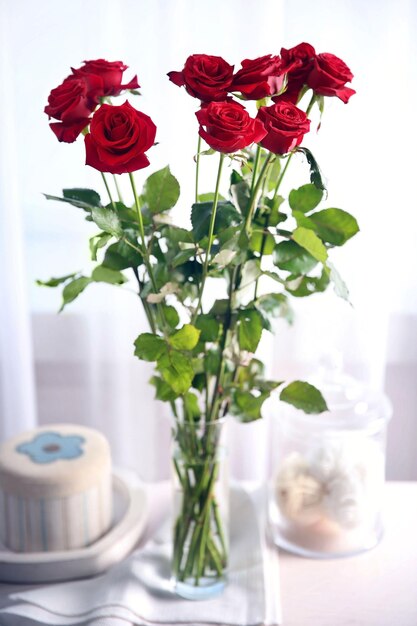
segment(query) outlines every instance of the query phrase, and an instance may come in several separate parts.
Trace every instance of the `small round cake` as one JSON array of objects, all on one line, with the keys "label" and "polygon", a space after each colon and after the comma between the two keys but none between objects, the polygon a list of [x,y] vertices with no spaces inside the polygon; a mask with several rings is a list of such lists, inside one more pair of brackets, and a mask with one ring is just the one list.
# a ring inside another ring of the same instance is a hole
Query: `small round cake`
[{"label": "small round cake", "polygon": [[37,552],[67,550],[85,547],[94,542],[108,530],[112,521],[112,483],[110,447],[105,437],[96,430],[72,424],[55,424],[26,432],[0,445],[0,540],[9,549],[19,552]]}]

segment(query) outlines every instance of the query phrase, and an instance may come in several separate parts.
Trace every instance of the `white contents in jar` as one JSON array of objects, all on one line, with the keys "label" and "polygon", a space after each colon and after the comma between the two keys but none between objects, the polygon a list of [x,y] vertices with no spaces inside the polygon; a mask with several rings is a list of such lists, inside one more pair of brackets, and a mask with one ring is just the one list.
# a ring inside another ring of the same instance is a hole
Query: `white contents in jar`
[{"label": "white contents in jar", "polygon": [[313,449],[305,456],[298,452],[293,452],[286,456],[280,465],[276,476],[275,489],[277,502],[282,515],[299,526],[310,526],[321,520],[335,523],[341,528],[349,529],[354,528],[365,522],[378,510],[384,473],[384,458],[381,450],[374,441],[353,438],[346,441],[334,440]]}]

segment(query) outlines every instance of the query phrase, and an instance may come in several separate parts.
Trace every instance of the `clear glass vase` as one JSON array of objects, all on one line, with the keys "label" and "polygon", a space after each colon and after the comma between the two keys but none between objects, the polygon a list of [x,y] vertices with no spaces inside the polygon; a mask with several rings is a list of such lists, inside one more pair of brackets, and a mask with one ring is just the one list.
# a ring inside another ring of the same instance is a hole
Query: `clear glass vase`
[{"label": "clear glass vase", "polygon": [[229,488],[226,461],[226,454],[221,442],[224,419],[212,422],[176,421],[173,431],[174,519],[172,573],[176,593],[180,596],[189,599],[202,599],[209,598],[222,592],[226,584],[228,560],[228,528]]}]

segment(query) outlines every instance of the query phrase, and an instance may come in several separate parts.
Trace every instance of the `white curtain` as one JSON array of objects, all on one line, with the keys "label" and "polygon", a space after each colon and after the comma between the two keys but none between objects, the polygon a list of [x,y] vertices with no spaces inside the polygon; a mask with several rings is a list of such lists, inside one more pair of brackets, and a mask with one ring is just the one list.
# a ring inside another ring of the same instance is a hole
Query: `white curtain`
[{"label": "white curtain", "polygon": [[[64,78],[70,67],[92,58],[121,59],[130,66],[129,77],[137,72],[144,96],[134,102],[157,122],[159,146],[152,150],[152,171],[169,163],[182,184],[182,197],[175,214],[185,220],[192,200],[193,155],[196,148],[195,102],[166,80],[167,71],[181,68],[186,57],[193,52],[217,53],[234,63],[308,40],[320,51],[334,52],[354,70],[356,94],[347,105],[328,98],[321,130],[308,141],[328,180],[330,206],[339,206],[357,215],[362,233],[339,252],[334,262],[350,287],[353,308],[330,294],[296,302],[297,321],[293,329],[281,328],[277,339],[263,341],[263,353],[274,375],[290,377],[309,374],[322,354],[335,349],[343,353],[347,370],[391,394],[396,416],[391,427],[388,470],[392,478],[417,478],[417,466],[413,443],[417,436],[416,346],[417,322],[416,236],[417,216],[413,194],[416,135],[413,106],[416,100],[416,4],[411,0],[316,0],[210,0],[75,0],[66,4],[51,0],[1,0],[3,77],[1,167],[1,251],[2,302],[0,309],[2,421],[2,437],[33,422],[37,407],[40,422],[69,421],[91,424],[109,435],[116,463],[133,466],[148,480],[168,473],[169,424],[163,406],[155,402],[149,385],[150,367],[132,357],[132,341],[146,326],[136,297],[127,290],[118,294],[111,286],[93,286],[58,317],[59,292],[35,287],[34,280],[89,267],[87,236],[95,232],[75,209],[46,202],[40,192],[59,193],[63,187],[88,186],[103,190],[97,172],[83,166],[83,145],[60,145],[50,132],[43,110],[50,89]],[[266,471],[265,446],[267,423],[233,427],[231,460],[235,475],[260,477]],[[214,165],[208,157],[204,163],[203,186],[213,189]],[[290,171],[288,185],[305,183],[303,165]],[[33,390],[32,345],[35,359],[37,402]],[[29,314],[32,321],[32,342],[29,333]]]},{"label": "white curtain", "polygon": [[36,412],[34,374],[25,270],[24,240],[22,234],[22,221],[19,188],[22,183],[19,174],[16,140],[16,129],[14,76],[12,66],[9,25],[3,6],[0,24],[0,74],[2,86],[9,86],[7,94],[3,93],[0,99],[0,225],[0,283],[1,287],[0,324],[0,437],[5,438],[15,435],[23,429],[33,427],[36,422]]}]

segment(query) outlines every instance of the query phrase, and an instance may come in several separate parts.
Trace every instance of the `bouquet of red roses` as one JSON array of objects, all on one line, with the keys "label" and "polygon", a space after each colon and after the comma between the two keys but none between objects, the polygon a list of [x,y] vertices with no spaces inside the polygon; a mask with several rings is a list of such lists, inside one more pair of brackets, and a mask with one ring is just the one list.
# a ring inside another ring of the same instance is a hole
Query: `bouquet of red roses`
[{"label": "bouquet of red roses", "polygon": [[[149,165],[148,153],[155,142],[156,127],[151,118],[128,103],[114,104],[113,98],[127,91],[138,95],[137,77],[123,85],[124,63],[101,60],[85,62],[51,92],[45,111],[54,121],[49,124],[60,142],[72,142],[84,134],[86,164],[100,171],[109,201],[104,201],[94,189],[63,189],[63,197],[45,197],[75,205],[100,230],[90,240],[91,260],[95,263],[90,275],[73,274],[40,283],[47,286],[63,285],[63,308],[91,284],[103,282],[122,287],[132,273],[150,328],[134,341],[136,357],[155,363],[154,385],[157,399],[170,403],[174,419],[174,432],[177,448],[173,458],[181,497],[175,527],[173,569],[180,594],[191,595],[187,588],[209,589],[224,580],[227,562],[227,540],[216,490],[219,473],[219,426],[229,413],[244,421],[259,419],[264,401],[278,388],[280,399],[310,413],[326,411],[326,402],[318,389],[303,381],[284,382],[265,379],[263,363],[255,356],[262,333],[274,331],[274,320],[281,316],[292,322],[290,300],[323,292],[331,282],[339,295],[347,298],[347,289],[329,258],[332,248],[343,245],[359,230],[355,218],[341,208],[320,208],[326,190],[314,155],[301,143],[311,127],[310,114],[315,106],[322,115],[325,97],[337,97],[346,103],[354,92],[347,84],[354,77],[343,61],[330,53],[317,54],[311,45],[303,43],[277,54],[243,61],[238,71],[221,57],[201,54],[190,55],[181,71],[168,72],[169,79],[197,100],[198,147],[195,159],[195,201],[191,208],[189,229],[174,226],[168,214],[180,196],[180,185],[168,167],[150,174],[139,193],[132,173]],[[289,164],[297,155],[307,161],[310,181],[283,197],[279,192]],[[213,192],[199,193],[199,174],[202,156],[218,154],[218,170]],[[124,201],[116,177],[128,173],[132,192],[132,201]],[[226,162],[229,167],[230,188],[228,198],[219,193]],[[218,299],[208,302],[206,282],[218,283]]]}]

